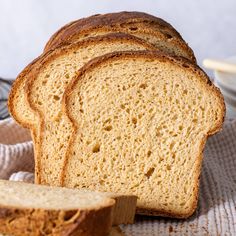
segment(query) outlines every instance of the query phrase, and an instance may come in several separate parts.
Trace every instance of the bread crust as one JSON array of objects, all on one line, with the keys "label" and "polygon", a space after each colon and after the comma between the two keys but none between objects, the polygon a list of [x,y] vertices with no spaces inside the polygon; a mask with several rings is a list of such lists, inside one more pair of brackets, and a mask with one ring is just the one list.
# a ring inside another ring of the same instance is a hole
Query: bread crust
[{"label": "bread crust", "polygon": [[9,112],[16,122],[20,125],[25,128],[28,128],[28,123],[23,119],[22,119],[20,115],[19,116],[15,110],[15,103],[17,92],[20,86],[26,82],[26,76],[29,72],[34,64],[40,60],[40,57],[38,57],[25,67],[23,71],[19,74],[13,84],[9,94],[8,101],[8,108]]},{"label": "bread crust", "polygon": [[44,49],[44,51],[46,51],[50,50],[57,41],[60,40],[63,35],[67,30],[71,30],[75,31],[84,28],[86,28],[85,25],[89,25],[90,28],[93,25],[100,25],[98,24],[111,25],[116,24],[120,22],[120,24],[144,21],[144,22],[148,22],[153,23],[159,26],[160,26],[160,30],[166,28],[168,31],[181,39],[183,39],[181,35],[168,23],[162,19],[146,13],[142,12],[137,12],[135,11],[131,12],[125,11],[120,12],[103,14],[96,14],[88,17],[73,21],[65,25],[52,35],[48,41]]},{"label": "bread crust", "polygon": [[125,59],[129,58],[133,59],[138,58],[171,62],[178,66],[182,67],[186,70],[193,72],[199,76],[202,80],[201,82],[209,86],[209,90],[216,95],[219,99],[219,105],[221,109],[220,119],[216,122],[214,127],[210,130],[202,140],[196,159],[197,163],[195,173],[195,179],[194,198],[191,205],[192,205],[188,212],[185,214],[177,214],[172,212],[168,212],[160,209],[144,209],[137,206],[137,214],[141,214],[157,216],[162,216],[174,218],[186,218],[190,216],[195,212],[197,205],[198,200],[199,182],[201,170],[201,166],[203,153],[203,149],[205,145],[207,138],[212,135],[221,130],[224,121],[225,111],[225,105],[223,97],[219,89],[212,84],[209,78],[202,69],[188,60],[184,58],[165,54],[161,52],[155,51],[128,51],[124,52],[116,52],[107,54],[97,58],[93,59],[79,70],[78,73],[67,87],[64,93],[62,104],[63,108],[63,111],[71,121],[74,127],[74,131],[72,137],[70,141],[65,160],[65,162],[61,180],[62,186],[64,186],[65,176],[66,167],[70,157],[70,149],[73,145],[74,138],[76,134],[77,127],[76,122],[70,114],[68,106],[68,99],[78,81],[86,72],[91,70],[104,63],[106,63],[120,59]]},{"label": "bread crust", "polygon": [[102,236],[106,235],[110,232],[112,220],[113,208],[114,200],[108,200],[104,206],[97,207],[97,209],[79,210],[55,210],[33,209],[13,208],[2,206],[0,206],[0,231],[5,234],[13,234],[16,236],[39,236],[43,235],[66,236]]},{"label": "bread crust", "polygon": [[[150,15],[146,13],[138,12],[119,12],[117,13],[112,13],[101,15],[97,15],[81,19],[77,21],[72,22],[63,27],[52,36],[46,45],[44,51],[50,50],[59,44],[64,41],[68,41],[73,40],[77,37],[81,35],[85,35],[89,33],[94,30],[104,30],[108,32],[111,31],[124,32],[128,33],[126,28],[123,26],[128,25],[132,28],[132,24],[138,24],[140,27],[139,31],[146,34],[155,35],[159,38],[164,41],[171,41],[173,45],[180,47],[188,55],[189,59],[196,63],[196,59],[192,50],[183,39],[181,36],[171,25],[160,18]],[[148,24],[148,28],[143,24]]]},{"label": "bread crust", "polygon": [[53,41],[56,41],[61,38],[60,37],[61,35],[64,31],[65,30],[70,27],[76,23],[80,22],[81,25],[86,24],[88,21],[88,19],[92,20],[92,19],[97,17],[101,15],[99,14],[97,14],[84,18],[79,19],[68,23],[62,27],[51,36],[46,44],[44,48],[44,52],[45,52],[51,49],[51,45],[49,45],[53,43]]}]

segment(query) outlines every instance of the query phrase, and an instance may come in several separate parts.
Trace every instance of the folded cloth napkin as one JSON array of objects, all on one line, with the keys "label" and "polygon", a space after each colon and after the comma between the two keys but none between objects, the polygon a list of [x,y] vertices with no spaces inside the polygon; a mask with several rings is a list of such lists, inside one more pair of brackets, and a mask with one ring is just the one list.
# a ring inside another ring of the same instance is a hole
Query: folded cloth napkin
[{"label": "folded cloth napkin", "polygon": [[[135,224],[122,227],[126,235],[133,236],[144,236],[169,235],[174,236],[191,235],[202,236],[207,235],[211,236],[236,235],[236,120],[227,120],[221,132],[209,138],[204,153],[204,157],[201,177],[199,201],[198,207],[196,213],[190,218],[186,220],[177,220],[158,217],[137,216]],[[33,173],[34,164],[33,157],[33,145],[30,139],[30,132],[20,127],[11,119],[0,121],[0,178],[2,178],[19,181],[33,182]]]}]

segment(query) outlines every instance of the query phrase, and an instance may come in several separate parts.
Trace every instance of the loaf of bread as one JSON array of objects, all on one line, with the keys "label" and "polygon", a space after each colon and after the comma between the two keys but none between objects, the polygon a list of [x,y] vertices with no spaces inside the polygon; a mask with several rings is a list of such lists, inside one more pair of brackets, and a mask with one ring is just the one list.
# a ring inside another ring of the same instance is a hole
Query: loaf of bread
[{"label": "loaf of bread", "polygon": [[181,58],[172,57],[158,52],[122,52],[105,55],[93,60],[82,68],[67,88],[64,95],[64,111],[71,120],[74,130],[67,153],[62,185],[69,187],[82,187],[94,190],[118,192],[126,194],[134,194],[138,196],[138,213],[182,218],[190,216],[196,208],[197,204],[199,180],[203,150],[207,137],[215,133],[221,128],[224,116],[225,108],[223,98],[220,92],[210,81],[200,68],[188,61]]},{"label": "loaf of bread", "polygon": [[[9,110],[18,123],[32,130],[35,152],[35,171],[36,183],[73,188],[86,189],[127,194],[134,194],[138,196],[138,213],[142,214],[183,218],[190,216],[196,208],[203,147],[208,136],[217,132],[222,126],[225,110],[224,102],[221,93],[210,81],[204,72],[197,66],[193,52],[174,28],[160,19],[143,13],[131,12],[123,12],[103,15],[97,15],[70,23],[54,34],[46,45],[44,53],[24,69],[15,82],[9,97]],[[115,223],[130,223],[133,219],[134,203],[133,208],[126,213],[117,213]],[[121,212],[129,206],[123,203],[116,208]]]},{"label": "loaf of bread", "polygon": [[[53,187],[10,181],[0,180],[0,233],[17,236],[28,235],[32,236],[41,235],[74,235],[103,236],[108,235],[111,229],[111,225],[115,225],[123,223],[132,223],[135,213],[136,197],[130,196],[117,195],[110,193],[104,193],[73,189]],[[114,229],[113,231],[118,231]]]},{"label": "loaf of bread", "polygon": [[192,50],[183,39],[179,33],[168,23],[162,19],[143,12],[119,12],[117,13],[112,13],[100,15],[100,14],[77,20],[72,22],[68,24],[63,27],[52,36],[46,45],[45,50],[46,51],[50,50],[55,47],[61,43],[66,41],[70,41],[81,40],[88,37],[101,35],[113,32],[121,32],[130,34],[143,39],[166,52],[185,57],[194,62],[196,62],[194,54]]}]

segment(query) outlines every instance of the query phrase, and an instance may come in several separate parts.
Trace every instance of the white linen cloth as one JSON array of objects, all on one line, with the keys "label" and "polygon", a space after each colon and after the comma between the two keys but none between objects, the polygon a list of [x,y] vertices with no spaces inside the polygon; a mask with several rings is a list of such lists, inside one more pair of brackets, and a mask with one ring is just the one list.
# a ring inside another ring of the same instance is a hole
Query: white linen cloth
[{"label": "white linen cloth", "polygon": [[[198,207],[196,213],[190,218],[186,220],[180,220],[168,219],[160,217],[155,217],[137,216],[134,225],[123,226],[123,230],[127,236],[149,236],[164,235],[179,236],[185,235],[194,236],[192,235],[201,236],[207,235],[212,236],[221,236],[236,235],[236,120],[227,120],[224,125],[223,129],[220,133],[209,138],[205,149],[201,177],[199,201]],[[33,155],[33,145],[30,136],[29,131],[19,127],[11,118],[0,122],[0,178],[8,179],[18,181],[33,182],[33,170],[34,166]]]}]

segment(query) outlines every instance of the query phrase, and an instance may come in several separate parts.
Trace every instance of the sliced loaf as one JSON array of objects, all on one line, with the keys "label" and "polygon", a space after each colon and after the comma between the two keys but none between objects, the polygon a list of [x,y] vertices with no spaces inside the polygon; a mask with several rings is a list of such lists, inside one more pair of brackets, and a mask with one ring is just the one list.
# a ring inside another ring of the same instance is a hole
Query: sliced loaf
[{"label": "sliced loaf", "polygon": [[79,42],[55,49],[49,53],[38,63],[33,66],[32,73],[28,73],[28,77],[26,87],[26,92],[29,103],[33,110],[40,115],[40,124],[32,125],[32,129],[39,127],[38,144],[36,148],[37,165],[38,173],[36,173],[37,184],[38,183],[60,186],[60,179],[67,147],[72,131],[72,127],[68,119],[61,114],[61,101],[65,88],[70,81],[76,74],[78,69],[91,59],[109,52],[127,50],[135,50],[154,49],[153,46],[140,39],[130,35],[119,33],[95,37]]},{"label": "sliced loaf", "polygon": [[8,234],[16,236],[58,235],[95,236],[105,236],[110,232],[113,218],[113,207],[115,203],[115,200],[95,192],[87,192],[71,189],[42,186],[11,181],[4,181],[0,180],[0,232],[4,234]]},{"label": "sliced loaf", "polygon": [[67,155],[62,182],[63,186],[87,188],[94,190],[118,192],[126,194],[134,194],[138,196],[138,213],[183,218],[190,216],[196,208],[197,204],[199,180],[203,150],[207,137],[219,131],[222,125],[225,109],[223,98],[220,92],[210,81],[206,75],[200,68],[183,58],[173,57],[157,52],[122,52],[109,54],[93,60],[82,68],[67,88],[64,94],[64,111],[71,120],[74,130]]},{"label": "sliced loaf", "polygon": [[[169,24],[163,20],[154,16],[140,12],[122,12],[118,13],[113,13],[102,15],[96,15],[75,21],[66,25],[53,35],[45,47],[45,51],[49,51],[62,43],[65,43],[65,41],[82,40],[89,37],[104,34],[111,32],[125,32],[143,39],[153,44],[158,50],[162,50],[165,52],[170,52],[187,58],[195,62],[196,60],[192,50],[187,45],[178,32]],[[35,123],[39,123],[35,114],[25,103],[24,87],[31,69],[32,64],[39,63],[41,56],[27,66],[19,75],[16,80],[10,93],[8,106],[11,114],[18,123],[27,128],[31,127]]]},{"label": "sliced loaf", "polygon": [[49,41],[46,45],[45,50],[46,51],[53,48],[58,45],[62,42],[67,41],[81,40],[88,37],[114,32],[121,32],[131,34],[141,38],[152,44],[158,48],[169,53],[172,53],[176,55],[185,57],[194,62],[196,62],[193,51],[191,49],[183,39],[181,36],[171,25],[160,18],[141,12],[119,12],[117,13],[112,13],[101,15],[96,15],[82,19],[72,22],[63,27],[51,37]]},{"label": "sliced loaf", "polygon": [[[195,62],[196,61],[192,50],[187,45],[178,32],[169,24],[163,20],[154,16],[145,13],[137,12],[121,12],[119,13],[114,13],[102,15],[96,15],[69,23],[53,35],[46,46],[45,51],[48,51],[58,45],[67,41],[81,40],[93,36],[104,34],[111,32],[124,32],[135,35],[153,44],[158,50],[162,50],[166,52],[170,52],[187,58]],[[32,64],[39,64],[43,56],[39,57],[23,70],[17,78],[10,93],[8,106],[11,114],[18,123],[27,128],[34,126],[32,138],[35,140],[35,145],[36,147],[38,142],[37,139],[38,135],[36,129],[39,129],[39,120],[37,114],[27,105],[24,92],[24,87],[28,77],[31,72]]]}]

